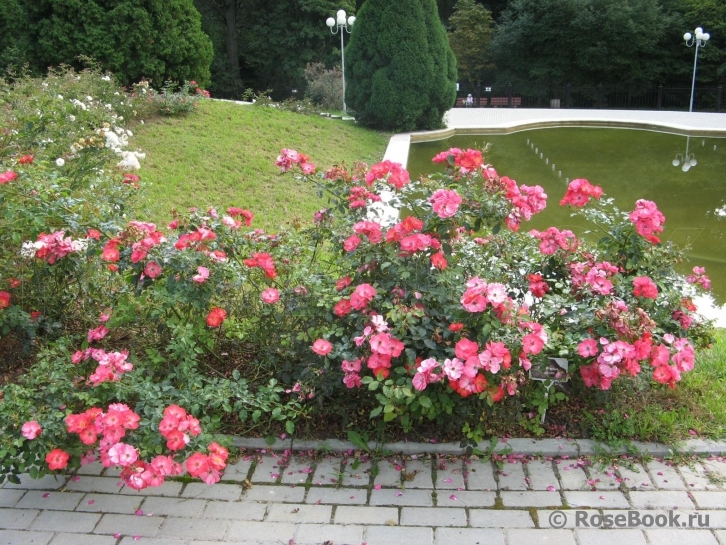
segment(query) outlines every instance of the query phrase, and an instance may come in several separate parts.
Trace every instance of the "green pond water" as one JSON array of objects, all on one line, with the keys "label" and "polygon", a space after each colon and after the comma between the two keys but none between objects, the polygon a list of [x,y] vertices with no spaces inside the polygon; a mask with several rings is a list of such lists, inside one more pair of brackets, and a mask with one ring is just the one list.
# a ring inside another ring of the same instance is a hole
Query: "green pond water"
[{"label": "green pond water", "polygon": [[[435,153],[454,147],[482,149],[489,144],[485,159],[494,166],[500,175],[506,175],[522,184],[543,186],[548,196],[548,207],[529,222],[523,222],[521,229],[525,231],[533,228],[543,230],[552,225],[579,233],[591,226],[582,218],[572,218],[568,207],[560,207],[559,202],[567,189],[567,179],[584,178],[603,188],[606,196],[613,197],[618,208],[625,211],[633,210],[637,199],[653,200],[667,220],[660,238],[683,247],[689,244],[688,261],[680,266],[681,273],[689,273],[694,266],[704,266],[712,282],[712,293],[718,305],[726,305],[726,138],[694,137],[643,130],[588,128],[553,128],[522,131],[506,135],[458,136],[443,140],[412,144],[407,166],[412,178],[444,169],[430,162]],[[698,163],[683,172],[683,157],[686,153]],[[674,167],[676,157],[680,164]]]}]

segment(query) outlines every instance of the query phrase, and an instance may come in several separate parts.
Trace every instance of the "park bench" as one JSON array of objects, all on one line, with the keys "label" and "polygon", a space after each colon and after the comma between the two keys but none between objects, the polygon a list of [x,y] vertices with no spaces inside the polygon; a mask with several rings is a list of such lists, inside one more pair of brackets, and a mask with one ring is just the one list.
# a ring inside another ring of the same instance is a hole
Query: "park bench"
[{"label": "park bench", "polygon": [[[491,97],[489,100],[489,104],[487,104],[487,97],[481,97],[481,106],[484,107],[488,106],[495,107],[507,107],[508,103],[508,97]],[[511,99],[511,103],[512,107],[517,107],[521,106],[522,98],[513,96]],[[456,101],[456,107],[466,107],[466,97],[459,97]],[[476,99],[474,99],[474,106],[476,106]]]}]

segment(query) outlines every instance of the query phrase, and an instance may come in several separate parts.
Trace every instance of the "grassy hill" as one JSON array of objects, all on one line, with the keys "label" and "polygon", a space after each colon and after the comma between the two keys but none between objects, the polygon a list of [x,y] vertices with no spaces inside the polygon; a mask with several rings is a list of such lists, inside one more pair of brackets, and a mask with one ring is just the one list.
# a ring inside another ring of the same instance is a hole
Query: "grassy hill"
[{"label": "grassy hill", "polygon": [[317,197],[312,186],[297,181],[290,175],[281,176],[274,162],[282,148],[292,148],[309,155],[314,163],[324,169],[342,161],[351,166],[355,160],[370,163],[381,161],[390,136],[357,126],[350,122],[219,101],[202,101],[197,111],[186,117],[174,118],[157,118],[135,128],[132,146],[148,153],[139,175],[147,185],[144,205],[150,210],[153,220],[162,225],[169,221],[172,207],[181,210],[194,206],[201,208],[215,206],[220,211],[230,206],[245,207],[255,214],[254,226],[275,232],[280,226],[296,221],[311,222],[312,214],[326,204]]}]

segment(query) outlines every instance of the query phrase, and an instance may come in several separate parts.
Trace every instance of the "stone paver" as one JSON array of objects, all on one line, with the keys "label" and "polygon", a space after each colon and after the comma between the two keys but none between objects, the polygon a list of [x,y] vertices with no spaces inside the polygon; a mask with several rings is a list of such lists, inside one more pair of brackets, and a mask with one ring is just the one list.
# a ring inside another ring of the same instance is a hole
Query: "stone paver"
[{"label": "stone paver", "polygon": [[508,545],[576,545],[573,532],[569,530],[559,529],[509,529],[505,530]]},{"label": "stone paver", "polygon": [[311,488],[308,493],[307,497],[305,501],[309,504],[316,504],[357,505],[364,505],[367,501],[367,492],[365,489],[345,488]]},{"label": "stone paver", "polygon": [[532,490],[539,490],[548,491],[552,487],[557,490],[560,486],[556,475],[552,466],[552,462],[545,460],[533,460],[526,465],[526,469],[529,477],[529,485]]},{"label": "stone paver", "polygon": [[66,490],[72,491],[108,493],[110,494],[119,493],[122,487],[118,484],[121,482],[119,478],[107,477],[85,476],[79,476],[71,478],[66,486]]},{"label": "stone paver", "polygon": [[719,530],[715,532],[715,535],[720,545],[726,545],[726,531],[720,530]]},{"label": "stone paver", "polygon": [[391,507],[375,507],[353,506],[337,506],[335,513],[335,518],[334,522],[337,524],[367,524],[372,525],[384,523],[390,525],[397,525],[399,521],[398,509]]},{"label": "stone paver", "polygon": [[200,517],[205,508],[207,501],[194,499],[157,497],[147,497],[140,508],[147,514],[153,514],[159,516],[194,517]]},{"label": "stone paver", "polygon": [[51,545],[115,545],[117,540],[113,536],[95,535],[60,533],[55,536],[51,542]]},{"label": "stone paver", "polygon": [[296,525],[292,523],[276,522],[272,524],[261,522],[255,522],[233,521],[230,524],[226,538],[227,541],[263,542],[286,544],[290,543],[294,538]]},{"label": "stone paver", "polygon": [[157,535],[160,527],[164,520],[163,518],[154,516],[118,515],[114,514],[104,514],[94,530],[95,534],[120,534],[147,537],[153,537]]},{"label": "stone paver", "polygon": [[661,529],[657,530],[645,530],[645,533],[650,543],[660,545],[719,545],[715,537],[710,531],[704,530],[682,530]]},{"label": "stone paver", "polygon": [[496,496],[495,492],[479,491],[439,491],[437,497],[437,507],[490,507],[494,506],[496,500]]},{"label": "stone paver", "polygon": [[39,515],[40,511],[32,509],[20,509],[4,508],[0,510],[0,528],[5,529],[28,529],[35,518]]},{"label": "stone paver", "polygon": [[365,535],[365,542],[369,545],[433,545],[433,532],[432,528],[414,527],[374,526],[368,526]]},{"label": "stone paver", "polygon": [[629,545],[647,545],[644,534],[641,531],[633,529],[614,530],[598,529],[578,529],[574,532],[580,545],[612,545],[620,543],[626,543]]},{"label": "stone paver", "polygon": [[470,463],[465,463],[464,470],[464,474],[467,489],[472,490],[497,490],[497,486],[492,465],[488,462],[474,461]]},{"label": "stone paver", "polygon": [[47,492],[32,490],[26,493],[21,500],[17,503],[16,507],[21,508],[49,509],[56,510],[74,510],[84,496],[84,493],[60,492]]},{"label": "stone paver", "polygon": [[301,487],[279,486],[254,486],[250,489],[245,491],[242,498],[247,501],[270,502],[302,502],[305,495],[305,488]]},{"label": "stone paver", "polygon": [[686,485],[686,490],[718,490],[719,486],[710,479],[703,465],[699,463],[694,463],[692,467],[684,466],[679,467],[678,469]]},{"label": "stone paver", "polygon": [[620,487],[619,477],[616,473],[614,467],[606,467],[601,469],[597,468],[590,468],[590,475],[589,484],[599,490],[616,490]]},{"label": "stone paver", "polygon": [[205,483],[188,483],[184,488],[181,495],[184,498],[189,498],[213,500],[218,500],[235,501],[239,500],[243,490],[241,486],[234,484],[220,484],[213,486],[208,485]]},{"label": "stone paver", "polygon": [[562,505],[562,500],[560,494],[556,492],[542,491],[502,491],[500,495],[504,506],[507,507],[543,507],[558,506]]},{"label": "stone paver", "polygon": [[560,477],[560,481],[562,489],[567,490],[588,490],[592,487],[588,483],[589,478],[583,469],[578,465],[576,461],[569,460],[556,464]]},{"label": "stone paver", "polygon": [[528,490],[529,487],[525,477],[523,464],[520,462],[505,462],[502,468],[497,472],[500,490]]},{"label": "stone paver", "polygon": [[288,464],[285,468],[281,470],[281,483],[286,484],[297,484],[301,485],[306,483],[312,471],[313,461],[308,457],[295,457],[290,459]]},{"label": "stone paver", "polygon": [[428,490],[420,490],[414,489],[410,490],[390,489],[371,490],[370,505],[377,506],[433,506],[432,492]]},{"label": "stone paver", "polygon": [[534,528],[534,522],[529,512],[525,510],[500,510],[478,509],[469,509],[469,522],[472,527],[491,528]]},{"label": "stone paver", "polygon": [[253,460],[248,457],[245,459],[241,459],[234,463],[227,466],[221,479],[223,481],[243,481],[248,478],[248,475],[252,465]]},{"label": "stone paver", "polygon": [[318,461],[312,480],[313,484],[320,485],[324,485],[337,484],[340,478],[341,462],[340,458],[325,458],[325,459]]},{"label": "stone paver", "polygon": [[334,543],[362,543],[365,530],[365,526],[351,525],[331,525],[301,524],[296,527],[294,542],[297,545],[318,545],[327,541]]},{"label": "stone paver", "polygon": [[40,490],[56,490],[62,488],[66,481],[66,477],[62,475],[46,475],[39,479],[33,479],[27,474],[22,474],[18,476],[21,484],[17,484],[6,482],[3,487],[5,489],[24,489],[29,490],[33,489]]},{"label": "stone paver", "polygon": [[505,545],[503,530],[497,529],[461,528],[436,528],[435,533],[434,545],[479,545],[483,544],[490,545]]},{"label": "stone paver", "polygon": [[162,524],[159,530],[159,537],[168,537],[180,539],[207,539],[211,540],[220,539],[224,536],[227,530],[228,521],[218,520],[203,520],[191,518],[184,518],[168,517]]},{"label": "stone paver", "polygon": [[432,461],[411,460],[406,465],[403,476],[404,482],[407,489],[415,488],[432,489],[434,488],[432,477]]},{"label": "stone paver", "polygon": [[280,466],[282,459],[278,457],[264,456],[257,461],[251,480],[254,483],[274,483],[278,481],[281,476],[282,469]]},{"label": "stone paver", "polygon": [[622,493],[618,491],[564,491],[565,500],[570,507],[616,508],[629,508],[629,502]]},{"label": "stone paver", "polygon": [[238,520],[252,520],[261,521],[265,516],[267,505],[263,503],[251,502],[236,502],[214,501],[207,502],[202,516],[205,518],[212,518]]},{"label": "stone paver", "polygon": [[109,513],[132,514],[138,509],[145,497],[133,496],[89,493],[84,495],[75,510],[83,512],[96,512]]},{"label": "stone paver", "polygon": [[451,462],[444,460],[438,460],[436,464],[436,481],[435,485],[437,489],[444,490],[456,490],[465,488],[464,477],[464,471],[461,461],[457,460]]},{"label": "stone paver", "polygon": [[400,524],[403,526],[433,526],[437,527],[446,526],[467,526],[467,520],[466,511],[462,508],[433,508],[411,507],[403,507],[401,513],[401,519]]},{"label": "stone paver", "polygon": [[699,508],[709,509],[726,507],[726,492],[696,491],[691,494]]},{"label": "stone paver", "polygon": [[650,462],[647,464],[650,475],[653,482],[658,489],[671,490],[683,490],[687,489],[676,468],[656,460]]},{"label": "stone paver", "polygon": [[621,466],[617,470],[622,479],[622,483],[625,488],[633,490],[654,490],[655,488],[653,483],[644,467],[640,464],[636,464],[631,468]]},{"label": "stone paver", "polygon": [[79,533],[91,533],[101,517],[101,514],[57,511],[42,511],[33,521],[30,527],[31,530]]},{"label": "stone paver", "polygon": [[368,486],[370,481],[370,473],[372,465],[370,462],[363,462],[353,459],[347,459],[343,465],[342,486],[347,487],[353,487]]},{"label": "stone paver", "polygon": [[632,506],[637,509],[692,509],[695,507],[685,491],[634,491],[630,493],[630,498]]},{"label": "stone paver", "polygon": [[403,469],[403,464],[397,461],[392,463],[384,460],[378,462],[377,467],[378,472],[374,479],[374,484],[383,486],[384,487],[397,487],[401,486],[401,472]]},{"label": "stone paver", "polygon": [[23,490],[8,490],[0,489],[0,507],[11,507],[15,506],[20,499],[27,493]]},{"label": "stone paver", "polygon": [[49,532],[19,531],[15,530],[0,530],[0,545],[47,545],[53,537],[53,533]]},{"label": "stone paver", "polygon": [[[329,505],[284,504],[271,504],[268,509],[267,514],[266,521],[277,522],[318,523],[329,523],[331,519],[333,507]],[[341,507],[338,510],[345,508]]]}]

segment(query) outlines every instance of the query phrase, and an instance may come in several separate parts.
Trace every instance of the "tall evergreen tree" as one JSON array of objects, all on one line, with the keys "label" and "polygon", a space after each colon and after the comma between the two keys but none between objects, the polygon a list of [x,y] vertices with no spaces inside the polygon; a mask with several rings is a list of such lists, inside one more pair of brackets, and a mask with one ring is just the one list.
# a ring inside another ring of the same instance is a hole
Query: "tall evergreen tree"
[{"label": "tall evergreen tree", "polygon": [[79,56],[93,57],[104,68],[113,71],[122,83],[127,84],[146,77],[161,85],[165,80],[181,81],[195,79],[202,85],[208,84],[210,77],[209,67],[212,59],[212,47],[208,36],[202,32],[200,15],[190,0],[13,0],[21,9],[15,11],[23,17],[5,21],[5,25],[10,27],[11,36],[22,37],[18,42],[28,44],[24,56],[36,70],[41,71],[52,65],[67,64],[80,67]]},{"label": "tall evergreen tree", "polygon": [[367,0],[360,9],[346,52],[346,100],[361,123],[382,128],[407,131],[437,128],[442,125],[443,114],[454,105],[456,95],[456,61],[449,45],[444,28],[439,19],[435,0],[400,0],[394,3],[387,0]]}]

